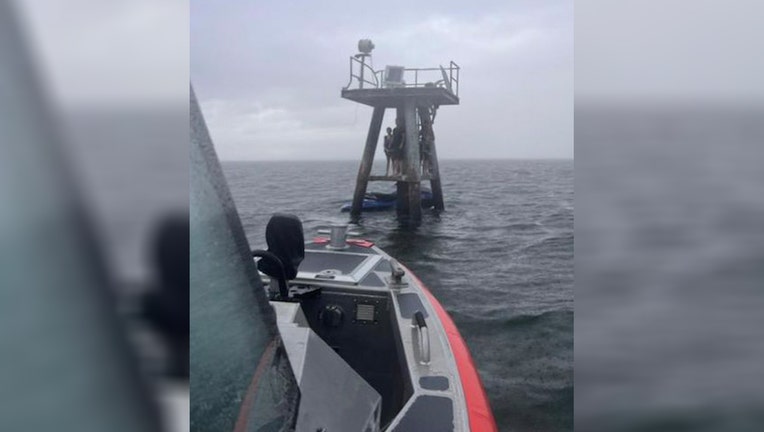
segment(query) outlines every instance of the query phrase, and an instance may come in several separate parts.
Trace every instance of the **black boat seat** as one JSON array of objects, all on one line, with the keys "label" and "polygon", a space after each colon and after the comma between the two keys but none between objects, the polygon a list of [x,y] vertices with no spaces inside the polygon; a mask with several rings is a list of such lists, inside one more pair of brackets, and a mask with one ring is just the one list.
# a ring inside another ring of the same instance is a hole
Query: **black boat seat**
[{"label": "black boat seat", "polygon": [[146,320],[159,331],[169,348],[168,353],[167,375],[188,379],[189,375],[189,252],[189,216],[185,214],[174,214],[164,218],[157,229],[154,241],[154,256],[159,278],[159,286],[145,294],[142,299],[142,313]]},{"label": "black boat seat", "polygon": [[272,216],[266,227],[266,240],[268,247],[268,251],[257,250],[252,252],[253,256],[262,258],[258,263],[258,269],[267,275],[278,280],[281,299],[288,299],[288,290],[287,281],[294,279],[297,274],[299,266],[305,256],[305,249],[303,227],[299,218],[294,215],[277,213]]}]

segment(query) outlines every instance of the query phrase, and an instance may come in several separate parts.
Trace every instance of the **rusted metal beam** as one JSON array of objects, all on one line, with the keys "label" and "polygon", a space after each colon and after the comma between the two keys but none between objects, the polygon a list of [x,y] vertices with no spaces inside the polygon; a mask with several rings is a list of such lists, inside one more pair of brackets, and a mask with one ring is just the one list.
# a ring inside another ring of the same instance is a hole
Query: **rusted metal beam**
[{"label": "rusted metal beam", "polygon": [[442,187],[439,172],[439,165],[434,139],[431,144],[430,153],[430,168],[431,172],[430,179],[431,190],[433,195],[433,205],[436,211],[444,211],[444,203]]},{"label": "rusted metal beam", "polygon": [[439,167],[434,134],[433,124],[435,113],[435,108],[419,105],[418,111],[423,132],[424,145],[425,149],[429,154],[427,160],[423,163],[423,167],[429,166],[429,173],[423,175],[423,179],[426,178],[430,180],[431,189],[433,196],[433,205],[436,210],[440,211],[444,211],[444,205],[442,188],[439,173]]},{"label": "rusted metal beam", "polygon": [[417,222],[421,220],[420,168],[419,130],[417,126],[416,109],[416,100],[404,100],[402,111],[403,119],[405,126],[405,131],[406,141],[405,145],[402,172],[407,177],[407,193],[405,199],[399,200],[399,204],[405,204],[405,213],[410,221]]},{"label": "rusted metal beam", "polygon": [[401,181],[396,183],[396,211],[398,219],[403,219],[408,218],[409,213],[408,210],[409,201],[408,198],[409,193],[408,186],[409,183]]},{"label": "rusted metal beam", "polygon": [[375,107],[372,116],[360,167],[358,173],[356,186],[351,209],[351,217],[356,218],[360,216],[362,208],[363,201],[366,191],[378,140],[384,115],[385,108],[381,107]]},{"label": "rusted metal beam", "polygon": [[412,183],[407,183],[408,187],[408,193],[409,209],[408,217],[409,221],[417,223],[421,221],[422,214],[421,197],[421,187],[420,182],[410,182]]},{"label": "rusted metal beam", "polygon": [[[393,175],[389,176],[383,175],[369,175],[369,181],[391,181],[395,182],[399,181],[406,182],[410,180],[404,175],[402,176],[397,176]],[[432,175],[424,175],[424,174],[420,176],[420,181],[425,181],[432,180]]]}]

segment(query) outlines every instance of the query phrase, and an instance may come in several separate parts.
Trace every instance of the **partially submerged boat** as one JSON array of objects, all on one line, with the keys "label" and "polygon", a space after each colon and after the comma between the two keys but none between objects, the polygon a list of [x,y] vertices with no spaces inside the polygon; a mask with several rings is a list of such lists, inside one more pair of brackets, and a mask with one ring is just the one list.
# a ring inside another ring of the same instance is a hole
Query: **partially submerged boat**
[{"label": "partially submerged boat", "polygon": [[[391,210],[396,207],[397,196],[396,192],[389,193],[376,192],[366,193],[362,202],[362,211],[380,211]],[[431,208],[434,204],[432,191],[428,190],[421,190],[421,202],[422,208]],[[350,212],[352,208],[352,201],[344,202],[341,208],[341,212]]]},{"label": "partially submerged boat", "polygon": [[275,214],[265,231],[268,250],[250,251],[240,221],[198,107],[192,93],[191,206],[190,252],[191,284],[191,428],[195,430],[365,432],[390,431],[432,432],[459,431],[488,432],[497,430],[487,398],[470,354],[451,318],[421,281],[410,271],[368,240],[347,239],[345,225],[332,226],[331,234],[305,242],[301,221],[293,215]]}]

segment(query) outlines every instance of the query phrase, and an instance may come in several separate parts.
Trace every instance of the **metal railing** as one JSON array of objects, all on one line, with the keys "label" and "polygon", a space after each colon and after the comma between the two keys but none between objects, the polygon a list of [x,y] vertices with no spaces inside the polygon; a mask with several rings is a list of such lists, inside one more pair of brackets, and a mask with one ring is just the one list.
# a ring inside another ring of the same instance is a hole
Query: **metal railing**
[{"label": "metal railing", "polygon": [[[357,86],[352,88],[364,89],[364,84],[369,84],[368,88],[380,88],[381,82],[378,78],[377,73],[372,68],[372,67],[357,57],[351,55],[350,60],[350,80],[348,84],[344,89],[351,89],[354,83]],[[367,79],[369,75],[375,80],[371,81]]]},{"label": "metal railing", "polygon": [[448,67],[426,68],[404,68],[402,82],[388,83],[385,79],[385,70],[374,71],[369,65],[355,57],[350,57],[350,81],[344,90],[371,88],[382,88],[403,87],[407,88],[426,87],[443,87],[453,94],[458,97],[459,93],[459,84],[460,66],[451,60]]}]

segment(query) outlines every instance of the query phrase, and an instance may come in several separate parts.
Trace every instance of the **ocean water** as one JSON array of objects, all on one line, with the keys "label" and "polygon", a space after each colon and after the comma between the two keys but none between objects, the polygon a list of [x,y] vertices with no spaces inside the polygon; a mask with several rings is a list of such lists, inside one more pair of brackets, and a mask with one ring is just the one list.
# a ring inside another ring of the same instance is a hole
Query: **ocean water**
[{"label": "ocean water", "polygon": [[[574,235],[573,230],[573,160],[447,161],[440,161],[446,210],[440,215],[425,211],[422,225],[417,228],[399,226],[394,211],[364,214],[359,226],[363,237],[373,241],[414,271],[433,292],[453,318],[472,353],[487,391],[500,431],[564,431],[573,429],[573,268]],[[332,162],[223,162],[223,168],[250,244],[254,248],[265,248],[264,230],[269,218],[275,212],[294,213],[302,219],[307,239],[316,233],[316,228],[329,223],[348,221],[348,214],[339,212],[340,205],[352,197],[358,165],[355,161]],[[368,191],[392,191],[393,183],[372,181]],[[375,172],[384,169],[383,162],[376,161]]]},{"label": "ocean water", "polygon": [[580,105],[576,107],[576,236],[575,421],[577,431],[764,431],[764,192],[764,146],[764,111],[761,107],[698,105],[688,106],[655,105],[613,106]]}]

